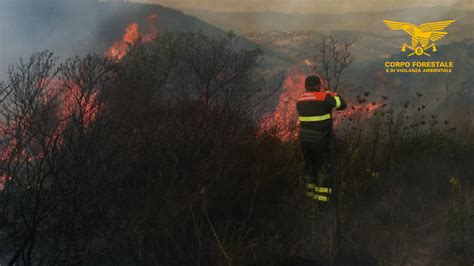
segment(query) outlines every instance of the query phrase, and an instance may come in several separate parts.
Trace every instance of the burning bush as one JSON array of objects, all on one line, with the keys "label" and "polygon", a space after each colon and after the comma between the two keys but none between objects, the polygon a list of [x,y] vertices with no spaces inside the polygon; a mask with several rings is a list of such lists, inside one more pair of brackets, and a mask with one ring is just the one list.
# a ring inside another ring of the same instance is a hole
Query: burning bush
[{"label": "burning bush", "polygon": [[[195,247],[200,243],[207,254],[215,247],[215,240],[208,229],[221,230],[219,212],[238,219],[228,225],[234,227],[250,214],[245,209],[254,204],[257,183],[267,185],[274,181],[257,173],[272,171],[259,160],[251,162],[240,157],[239,152],[245,150],[252,154],[259,152],[253,114],[255,105],[260,99],[262,85],[255,72],[261,52],[257,50],[235,50],[233,36],[211,39],[201,34],[178,34],[166,33],[154,41],[130,43],[121,59],[98,55],[70,59],[56,67],[56,58],[49,52],[37,53],[28,61],[11,70],[5,87],[6,96],[2,103],[2,158],[0,171],[2,178],[1,202],[3,210],[1,229],[8,244],[1,250],[11,263],[20,262],[30,265],[43,261],[47,264],[70,264],[92,258],[96,252],[117,255],[116,251],[130,253],[130,258],[145,263],[157,256],[165,263],[178,260],[183,262],[204,256]],[[168,245],[170,240],[179,242],[184,253]],[[231,201],[229,205],[216,204],[227,200]],[[225,253],[215,250],[218,257]],[[190,239],[189,231],[197,236]]]}]

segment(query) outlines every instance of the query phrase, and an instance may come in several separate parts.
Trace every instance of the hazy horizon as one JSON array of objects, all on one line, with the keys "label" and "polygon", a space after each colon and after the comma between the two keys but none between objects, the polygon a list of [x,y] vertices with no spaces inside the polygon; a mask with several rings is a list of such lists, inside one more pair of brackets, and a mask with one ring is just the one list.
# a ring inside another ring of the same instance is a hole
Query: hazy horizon
[{"label": "hazy horizon", "polygon": [[293,13],[303,13],[307,14],[316,13],[342,13],[372,11],[385,11],[421,7],[445,7],[449,9],[461,9],[474,10],[474,5],[472,0],[412,0],[390,0],[371,2],[360,0],[259,0],[224,0],[220,1],[206,0],[132,0],[132,2],[137,2],[158,4],[175,9],[182,10],[196,10],[226,12],[270,12]]}]

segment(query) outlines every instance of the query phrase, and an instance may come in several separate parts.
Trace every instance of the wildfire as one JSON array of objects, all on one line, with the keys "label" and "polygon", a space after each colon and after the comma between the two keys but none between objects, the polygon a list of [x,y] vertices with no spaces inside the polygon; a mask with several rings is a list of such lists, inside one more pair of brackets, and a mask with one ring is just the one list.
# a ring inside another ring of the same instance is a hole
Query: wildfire
[{"label": "wildfire", "polygon": [[[283,92],[281,93],[275,110],[264,115],[260,123],[259,128],[261,132],[272,130],[275,130],[279,138],[286,141],[297,138],[298,134],[298,127],[299,123],[296,106],[297,99],[305,90],[305,79],[307,74],[297,70],[292,70],[283,83]],[[383,104],[377,103],[370,103],[354,104],[348,102],[348,108],[342,111],[333,112],[334,121],[334,126],[337,127],[345,117],[354,116],[363,119],[371,117],[376,110],[383,106]],[[326,89],[328,85],[325,80],[322,80],[322,87]]]},{"label": "wildfire", "polygon": [[63,95],[62,102],[62,107],[60,111],[61,120],[64,120],[71,116],[71,114],[77,113],[81,113],[83,126],[87,127],[94,121],[96,120],[96,117],[99,110],[99,103],[97,99],[97,92],[85,93],[81,91],[80,84],[76,84],[68,82],[63,85],[67,87],[66,93]]},{"label": "wildfire", "polygon": [[[74,121],[79,121],[84,128],[87,128],[90,124],[96,120],[100,105],[97,99],[97,92],[88,93],[83,91],[81,82],[77,84],[59,79],[45,80],[38,81],[37,87],[46,90],[42,92],[44,96],[44,105],[48,106],[53,99],[57,100],[57,109],[56,114],[58,121],[57,127],[51,134],[50,138],[54,140],[59,144],[63,144],[62,134],[74,116]],[[157,38],[159,32],[156,23],[158,19],[158,14],[152,14],[146,18],[148,28],[148,32],[144,34],[140,34],[139,23],[133,22],[127,26],[121,40],[114,42],[111,46],[105,53],[107,57],[120,60],[126,55],[128,46],[137,42],[150,42]],[[9,139],[5,138],[7,132],[3,132],[4,134],[0,140],[4,141],[0,151],[0,161],[7,161],[13,158],[16,154],[24,160],[31,162],[44,156],[40,153],[32,154],[23,148],[17,148],[17,139],[13,138]],[[0,190],[3,190],[7,181],[13,177],[0,173]],[[14,125],[13,128],[7,129],[13,132],[17,130]],[[42,84],[50,84],[47,86],[42,86]],[[28,119],[35,119],[32,116]]]},{"label": "wildfire", "polygon": [[278,133],[278,137],[284,140],[291,140],[298,136],[298,126],[296,104],[297,99],[304,91],[304,84],[306,76],[307,75],[297,70],[293,70],[284,81],[283,86],[283,91],[279,97],[278,103],[274,111],[265,115],[264,116],[260,124],[260,129],[264,131],[276,129]]},{"label": "wildfire", "polygon": [[74,116],[79,116],[74,118],[75,121],[79,121],[83,127],[88,127],[91,123],[95,121],[99,110],[99,103],[97,99],[97,91],[84,91],[84,82],[80,81],[76,83],[55,78],[50,81],[48,86],[44,90],[45,97],[44,104],[47,105],[53,100],[57,105],[56,114],[59,122],[58,127],[60,132],[63,130]]},{"label": "wildfire", "polygon": [[[97,92],[86,93],[81,90],[81,84],[77,84],[55,78],[47,82],[41,79],[37,84],[38,89],[44,90],[42,106],[52,106],[51,103],[56,103],[55,115],[57,120],[56,128],[50,133],[51,135],[47,138],[46,142],[57,143],[61,146],[64,142],[62,134],[72,120],[73,119],[80,126],[86,128],[95,121],[99,110],[99,103],[97,100]],[[15,131],[22,130],[13,125],[9,128],[2,128],[3,138],[4,143],[1,148],[0,153],[0,161],[8,162],[16,156],[24,161],[31,162],[42,159],[43,155],[40,151],[33,152],[29,151],[22,146],[18,147],[18,142],[16,138],[6,137],[14,134]],[[0,173],[0,190],[3,190],[6,182],[13,177]],[[26,120],[34,120],[34,113]],[[40,84],[50,84],[42,89]],[[13,131],[13,134],[8,133]]]},{"label": "wildfire", "polygon": [[114,42],[111,47],[107,50],[106,54],[108,57],[120,60],[125,56],[127,52],[128,46],[134,43],[141,41],[145,42],[149,42],[157,38],[158,34],[158,28],[156,27],[156,23],[159,18],[157,14],[152,14],[146,18],[149,30],[149,32],[142,35],[139,30],[139,26],[137,22],[133,22],[126,27],[125,32],[121,40]]}]

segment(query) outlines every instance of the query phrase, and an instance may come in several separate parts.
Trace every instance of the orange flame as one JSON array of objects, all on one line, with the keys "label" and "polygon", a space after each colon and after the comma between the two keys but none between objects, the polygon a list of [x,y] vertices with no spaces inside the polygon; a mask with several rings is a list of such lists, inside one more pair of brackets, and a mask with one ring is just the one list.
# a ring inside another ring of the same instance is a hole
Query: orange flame
[{"label": "orange flame", "polygon": [[[70,120],[71,115],[76,114],[80,111],[80,121],[84,127],[88,127],[96,119],[99,109],[99,104],[97,100],[97,93],[85,94],[81,92],[81,84],[75,84],[57,79],[53,79],[50,84],[45,93],[45,102],[54,99],[59,90],[65,89],[64,93],[60,93],[59,101],[59,105],[57,113],[59,123],[57,128],[50,138],[55,139],[60,143],[63,142],[61,135],[66,128]],[[125,56],[129,45],[140,41],[149,42],[157,38],[158,32],[156,25],[158,18],[158,14],[152,14],[146,18],[150,32],[143,35],[140,34],[138,23],[134,22],[127,26],[121,40],[115,41],[105,53],[108,57],[120,60]],[[15,151],[17,144],[17,139],[6,140],[4,135],[3,138],[5,143],[0,151],[0,161],[6,161],[12,158],[15,152],[19,152],[19,156],[24,159],[31,161],[43,155],[38,155],[34,156],[30,154],[25,150]],[[3,190],[6,182],[13,178],[0,173],[0,190]],[[10,130],[15,130],[15,128],[10,128]],[[43,80],[38,82],[43,83]]]},{"label": "orange flame", "polygon": [[[47,142],[55,142],[62,146],[64,141],[61,135],[67,127],[73,115],[77,115],[73,121],[79,121],[84,128],[88,128],[91,123],[95,121],[99,110],[99,103],[97,100],[97,92],[87,93],[82,93],[80,85],[54,78],[50,81],[48,86],[45,90],[44,104],[48,106],[51,101],[57,100],[57,109],[56,113],[58,121],[57,126],[51,134]],[[2,138],[5,142],[0,151],[0,161],[7,161],[11,159],[16,155],[22,160],[30,162],[43,157],[42,153],[32,153],[22,147],[17,147],[17,139],[13,138],[9,140],[4,135],[9,135],[6,130],[14,132],[18,129],[13,125],[8,129],[3,128],[3,136]],[[13,178],[0,172],[0,190],[3,190],[7,181]],[[43,83],[42,80],[37,83]],[[59,97],[54,96],[59,95]]]},{"label": "orange flame", "polygon": [[298,124],[296,106],[297,98],[305,91],[304,86],[306,74],[297,70],[292,70],[283,83],[283,92],[280,94],[278,104],[273,112],[265,114],[260,124],[260,131],[267,131],[272,129],[276,129],[278,133],[278,137],[283,140],[288,140],[295,139],[298,134]]},{"label": "orange flame", "polygon": [[122,38],[122,40],[114,42],[111,47],[110,47],[106,53],[107,56],[113,58],[121,59],[125,55],[127,51],[128,45],[133,43],[137,41],[139,37],[138,27],[138,23],[133,23],[126,27],[125,33]]},{"label": "orange flame", "polygon": [[62,99],[63,105],[61,112],[61,118],[65,119],[75,112],[80,111],[82,114],[82,122],[85,127],[89,126],[96,118],[99,108],[99,104],[97,100],[97,92],[87,93],[81,93],[81,89],[79,84],[75,84],[68,81],[66,85],[68,88]]},{"label": "orange flame", "polygon": [[113,43],[111,47],[107,50],[106,55],[111,58],[114,58],[120,60],[126,55],[127,51],[129,45],[141,41],[145,42],[149,42],[157,38],[158,32],[158,28],[156,27],[156,23],[158,19],[158,14],[152,14],[146,18],[150,31],[150,32],[143,35],[140,34],[139,27],[138,23],[134,22],[130,24],[126,27],[124,35],[122,36],[122,40],[116,41]]}]

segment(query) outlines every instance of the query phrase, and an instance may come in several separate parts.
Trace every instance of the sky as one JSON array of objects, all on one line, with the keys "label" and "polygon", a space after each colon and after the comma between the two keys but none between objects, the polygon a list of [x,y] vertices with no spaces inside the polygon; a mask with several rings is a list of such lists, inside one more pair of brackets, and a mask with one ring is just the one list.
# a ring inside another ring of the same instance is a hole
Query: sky
[{"label": "sky", "polygon": [[368,11],[398,9],[413,7],[422,7],[443,6],[474,10],[474,0],[133,0],[133,2],[142,2],[155,3],[177,9],[202,9],[216,11],[269,11],[291,13],[341,13],[355,11]]}]

